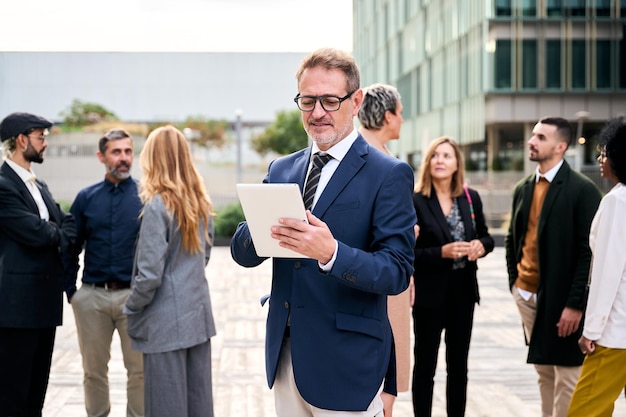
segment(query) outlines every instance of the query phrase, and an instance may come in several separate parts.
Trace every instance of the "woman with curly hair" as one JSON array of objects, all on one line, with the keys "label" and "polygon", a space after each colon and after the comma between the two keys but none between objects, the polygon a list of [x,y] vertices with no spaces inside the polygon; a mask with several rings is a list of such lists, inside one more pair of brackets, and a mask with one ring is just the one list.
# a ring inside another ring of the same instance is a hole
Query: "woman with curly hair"
[{"label": "woman with curly hair", "polygon": [[616,118],[609,121],[600,134],[600,154],[598,159],[601,169],[602,176],[617,183],[603,198],[592,222],[589,239],[589,243],[593,254],[591,272],[589,293],[582,336],[578,343],[582,353],[587,355],[583,363],[581,373],[570,403],[568,417],[593,417],[612,416],[615,402],[626,385],[626,253],[626,217],[624,213],[626,209],[626,127],[622,118]]}]

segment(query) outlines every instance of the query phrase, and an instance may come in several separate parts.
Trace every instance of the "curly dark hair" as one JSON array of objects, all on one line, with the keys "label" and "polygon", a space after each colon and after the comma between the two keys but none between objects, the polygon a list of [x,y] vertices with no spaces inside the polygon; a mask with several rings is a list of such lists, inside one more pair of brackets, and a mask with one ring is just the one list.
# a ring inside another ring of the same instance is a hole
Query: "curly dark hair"
[{"label": "curly dark hair", "polygon": [[609,120],[599,134],[599,144],[601,148],[604,148],[612,170],[620,182],[626,185],[626,125],[624,122],[624,117],[618,117]]}]

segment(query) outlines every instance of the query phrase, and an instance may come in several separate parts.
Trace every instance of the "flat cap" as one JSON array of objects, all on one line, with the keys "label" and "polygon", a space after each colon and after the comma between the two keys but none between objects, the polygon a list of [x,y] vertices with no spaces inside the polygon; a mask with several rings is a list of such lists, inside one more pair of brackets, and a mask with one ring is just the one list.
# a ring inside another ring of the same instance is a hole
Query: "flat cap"
[{"label": "flat cap", "polygon": [[22,112],[16,112],[8,115],[0,123],[0,142],[13,137],[14,137],[31,129],[41,128],[43,129],[48,128],[54,124],[47,119],[33,114]]}]

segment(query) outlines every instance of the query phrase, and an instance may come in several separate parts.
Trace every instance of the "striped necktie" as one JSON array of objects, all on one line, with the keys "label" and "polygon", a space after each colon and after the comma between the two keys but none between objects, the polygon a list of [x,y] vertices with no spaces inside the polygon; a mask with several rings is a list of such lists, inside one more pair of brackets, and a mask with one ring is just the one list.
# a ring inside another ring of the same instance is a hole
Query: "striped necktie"
[{"label": "striped necktie", "polygon": [[304,204],[306,210],[311,210],[314,198],[319,181],[322,169],[329,160],[332,159],[332,156],[328,154],[321,154],[318,152],[313,155],[313,162],[311,170],[309,174],[303,195]]}]

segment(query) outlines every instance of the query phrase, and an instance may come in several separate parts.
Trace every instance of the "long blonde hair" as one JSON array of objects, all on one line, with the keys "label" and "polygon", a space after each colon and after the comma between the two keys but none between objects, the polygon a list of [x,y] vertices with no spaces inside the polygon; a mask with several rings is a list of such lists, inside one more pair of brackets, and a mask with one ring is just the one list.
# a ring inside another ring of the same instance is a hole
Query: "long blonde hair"
[{"label": "long blonde hair", "polygon": [[437,147],[444,143],[448,143],[453,147],[457,163],[457,171],[453,174],[450,189],[452,197],[457,197],[463,193],[464,177],[464,171],[465,171],[463,155],[459,146],[455,140],[446,136],[442,136],[432,141],[428,148],[424,154],[423,161],[420,170],[418,182],[415,188],[416,193],[420,192],[426,197],[430,197],[433,182],[431,174],[431,162]]},{"label": "long blonde hair", "polygon": [[160,195],[166,208],[177,220],[182,236],[182,247],[190,253],[198,253],[203,249],[201,240],[198,234],[198,227],[202,221],[208,239],[208,224],[210,217],[214,215],[210,198],[206,191],[203,181],[193,164],[188,143],[182,132],[170,125],[166,125],[153,130],[149,135],[140,156],[143,176],[140,182],[141,187],[140,198],[145,203],[150,200],[156,195]]}]

